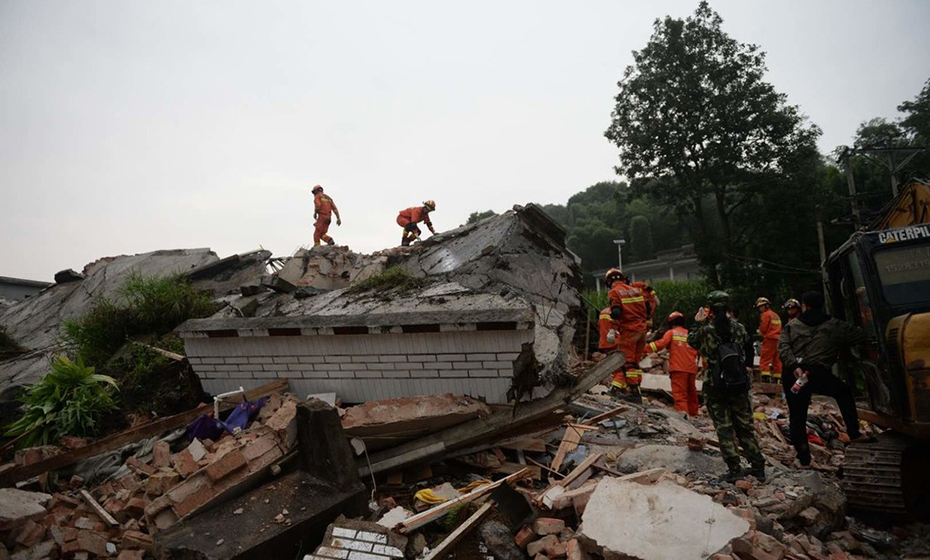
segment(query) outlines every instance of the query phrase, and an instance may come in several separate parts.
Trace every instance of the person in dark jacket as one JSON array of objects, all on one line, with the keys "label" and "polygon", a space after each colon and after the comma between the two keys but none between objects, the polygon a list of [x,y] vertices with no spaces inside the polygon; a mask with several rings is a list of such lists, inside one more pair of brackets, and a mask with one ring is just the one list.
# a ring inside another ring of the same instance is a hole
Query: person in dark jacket
[{"label": "person in dark jacket", "polygon": [[[790,321],[781,332],[778,346],[780,357],[788,373],[781,378],[789,410],[789,422],[791,439],[801,466],[806,467],[810,465],[811,457],[807,434],[807,415],[812,394],[818,394],[833,397],[838,405],[851,441],[864,441],[868,439],[860,434],[858,416],[852,391],[844,381],[833,375],[831,370],[841,350],[848,349],[867,341],[867,336],[862,329],[831,317],[824,311],[824,296],[817,292],[807,292],[802,296],[800,316]],[[791,389],[801,377],[803,386],[796,393]]]}]

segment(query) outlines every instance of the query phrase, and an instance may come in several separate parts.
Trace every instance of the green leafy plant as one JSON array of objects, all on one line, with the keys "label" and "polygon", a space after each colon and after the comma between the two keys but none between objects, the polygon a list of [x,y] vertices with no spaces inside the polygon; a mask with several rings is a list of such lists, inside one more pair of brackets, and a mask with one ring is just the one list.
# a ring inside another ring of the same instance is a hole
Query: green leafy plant
[{"label": "green leafy plant", "polygon": [[427,282],[427,279],[415,276],[406,268],[398,265],[389,268],[380,274],[372,276],[351,286],[348,291],[350,293],[359,293],[371,290],[383,291],[393,289],[401,291],[413,290],[424,286]]},{"label": "green leafy plant", "polygon": [[23,436],[19,442],[20,446],[52,443],[67,435],[82,436],[93,435],[101,419],[117,408],[115,393],[118,389],[115,380],[111,377],[94,373],[94,368],[85,366],[81,357],[75,363],[62,355],[53,360],[50,372],[41,381],[30,387],[20,399],[24,406],[24,415],[8,427],[5,436]]},{"label": "green leafy plant", "polygon": [[98,300],[88,312],[79,318],[64,322],[64,338],[88,364],[102,365],[131,337],[144,334],[164,335],[189,318],[206,317],[215,311],[209,295],[192,287],[187,280],[180,276],[162,277],[146,277],[132,273],[119,293],[120,299],[116,301],[107,299]]}]

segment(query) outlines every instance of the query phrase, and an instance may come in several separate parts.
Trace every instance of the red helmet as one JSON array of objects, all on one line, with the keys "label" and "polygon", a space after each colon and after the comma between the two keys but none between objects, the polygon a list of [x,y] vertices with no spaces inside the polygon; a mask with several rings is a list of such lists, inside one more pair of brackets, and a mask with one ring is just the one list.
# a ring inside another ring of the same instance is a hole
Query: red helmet
[{"label": "red helmet", "polygon": [[604,277],[605,281],[608,286],[613,282],[617,280],[625,281],[626,278],[622,271],[617,268],[609,268],[606,272]]},{"label": "red helmet", "polygon": [[667,322],[671,322],[676,319],[681,318],[683,318],[683,314],[677,311],[673,311],[668,317]]}]

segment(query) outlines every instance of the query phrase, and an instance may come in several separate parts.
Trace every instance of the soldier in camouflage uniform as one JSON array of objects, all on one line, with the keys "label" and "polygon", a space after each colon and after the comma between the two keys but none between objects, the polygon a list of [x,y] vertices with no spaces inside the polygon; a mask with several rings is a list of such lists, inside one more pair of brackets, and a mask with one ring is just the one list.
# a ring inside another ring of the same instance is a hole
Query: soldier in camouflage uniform
[{"label": "soldier in camouflage uniform", "polygon": [[[729,393],[714,388],[712,372],[718,357],[718,346],[726,338],[744,348],[751,348],[751,340],[744,326],[734,319],[727,316],[729,297],[725,291],[713,291],[708,296],[709,316],[701,309],[695,319],[702,321],[709,319],[704,325],[691,329],[686,342],[702,354],[707,365],[702,388],[708,412],[716,428],[720,449],[729,471],[724,480],[733,481],[746,474],[754,475],[760,482],[765,480],[765,461],[754,433],[751,401],[748,392]],[[740,468],[739,445],[743,450],[744,455],[751,465],[750,469],[744,473]],[[752,352],[743,351],[745,356],[753,356]]]}]

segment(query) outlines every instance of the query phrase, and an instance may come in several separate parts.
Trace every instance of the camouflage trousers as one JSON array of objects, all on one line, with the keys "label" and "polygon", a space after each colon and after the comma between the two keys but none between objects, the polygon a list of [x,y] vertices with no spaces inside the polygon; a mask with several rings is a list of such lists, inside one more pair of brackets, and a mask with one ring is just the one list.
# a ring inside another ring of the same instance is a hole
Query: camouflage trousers
[{"label": "camouflage trousers", "polygon": [[729,394],[710,391],[705,395],[708,412],[714,424],[718,438],[721,453],[730,470],[734,471],[739,469],[740,462],[738,449],[742,447],[744,455],[753,468],[764,467],[765,461],[754,432],[752,410],[749,393],[741,393]]}]

